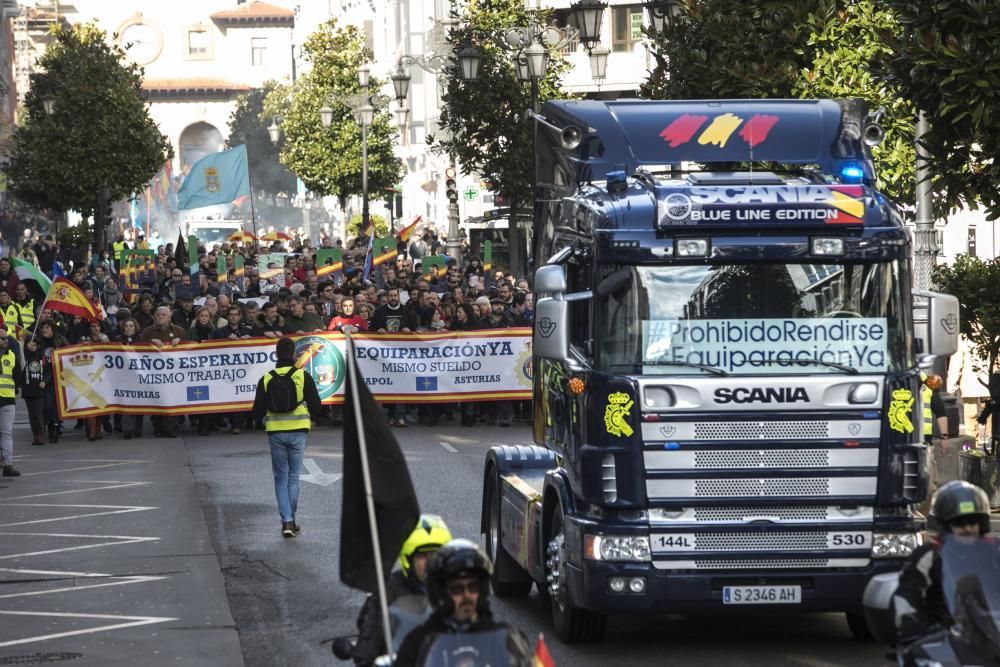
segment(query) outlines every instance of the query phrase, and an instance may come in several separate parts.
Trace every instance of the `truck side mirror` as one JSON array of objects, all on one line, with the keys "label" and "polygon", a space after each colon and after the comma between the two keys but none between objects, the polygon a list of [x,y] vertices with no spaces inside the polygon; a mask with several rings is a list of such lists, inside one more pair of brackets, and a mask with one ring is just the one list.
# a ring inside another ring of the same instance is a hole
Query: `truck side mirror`
[{"label": "truck side mirror", "polygon": [[541,267],[535,272],[534,289],[537,294],[561,294],[565,292],[567,288],[564,266],[559,265],[546,265]]},{"label": "truck side mirror", "polygon": [[959,302],[956,297],[946,294],[920,290],[913,290],[914,295],[928,299],[925,307],[915,309],[914,317],[915,327],[923,341],[922,352],[933,356],[950,356],[958,351],[960,322],[959,315]]},{"label": "truck side mirror", "polygon": [[[569,302],[551,297],[543,297],[536,302],[532,345],[534,355],[541,358],[565,362],[569,357]],[[551,267],[544,267],[536,273],[536,286],[539,274],[543,269]]]}]

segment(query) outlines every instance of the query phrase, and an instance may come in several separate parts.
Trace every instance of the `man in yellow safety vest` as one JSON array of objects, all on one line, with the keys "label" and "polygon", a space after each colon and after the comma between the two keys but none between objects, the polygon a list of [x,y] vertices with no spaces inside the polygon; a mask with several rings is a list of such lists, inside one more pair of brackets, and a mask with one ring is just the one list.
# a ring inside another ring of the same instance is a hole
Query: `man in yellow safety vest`
[{"label": "man in yellow safety vest", "polygon": [[4,477],[16,477],[21,475],[13,466],[13,431],[15,412],[15,397],[22,378],[21,366],[18,356],[10,346],[9,335],[6,330],[0,329],[0,468]]},{"label": "man in yellow safety vest", "polygon": [[940,436],[944,440],[950,439],[951,435],[948,431],[948,423],[944,403],[940,393],[943,382],[941,377],[935,374],[927,375],[921,371],[921,394],[923,434],[925,442],[930,443],[933,435],[933,426],[936,419]]},{"label": "man in yellow safety vest", "polygon": [[257,385],[253,410],[255,421],[263,419],[269,439],[276,496],[282,524],[281,533],[284,538],[296,537],[301,529],[295,519],[299,489],[299,477],[306,447],[307,435],[312,425],[322,414],[322,404],[313,378],[302,369],[295,366],[295,344],[291,338],[283,337],[277,341],[276,352],[277,357],[276,368],[263,376]]}]

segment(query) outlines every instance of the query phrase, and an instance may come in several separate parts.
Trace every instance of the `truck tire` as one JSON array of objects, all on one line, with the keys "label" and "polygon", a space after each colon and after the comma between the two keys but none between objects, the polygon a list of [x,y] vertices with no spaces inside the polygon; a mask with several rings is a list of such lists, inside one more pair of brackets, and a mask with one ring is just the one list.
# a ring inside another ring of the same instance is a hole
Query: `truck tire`
[{"label": "truck tire", "polygon": [[530,576],[502,546],[500,518],[501,499],[499,474],[494,469],[488,476],[485,492],[486,496],[485,506],[487,510],[485,540],[485,548],[494,565],[494,570],[491,579],[491,587],[495,595],[500,598],[509,597],[526,597],[530,592],[533,582]]},{"label": "truck tire", "polygon": [[875,639],[869,627],[865,615],[856,613],[846,612],[846,618],[849,629],[854,640],[858,642],[873,642]]},{"label": "truck tire", "polygon": [[562,507],[556,504],[547,537],[545,566],[547,595],[555,631],[561,640],[567,643],[577,643],[598,641],[603,637],[607,622],[607,616],[575,607],[572,601],[569,588],[565,581],[565,572],[563,568],[565,547],[564,542]]}]

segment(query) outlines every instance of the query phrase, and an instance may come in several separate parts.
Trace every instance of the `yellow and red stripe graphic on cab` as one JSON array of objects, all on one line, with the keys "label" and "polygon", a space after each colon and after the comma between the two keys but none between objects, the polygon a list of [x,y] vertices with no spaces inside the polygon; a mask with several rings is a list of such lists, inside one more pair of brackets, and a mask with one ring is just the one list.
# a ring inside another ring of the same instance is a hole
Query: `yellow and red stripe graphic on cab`
[{"label": "yellow and red stripe graphic on cab", "polygon": [[700,145],[712,145],[724,149],[734,133],[739,129],[738,135],[751,149],[764,142],[780,118],[771,114],[754,114],[747,119],[732,113],[725,113],[713,117],[709,123],[709,115],[699,114],[684,114],[675,119],[661,131],[659,136],[673,149],[690,142],[698,132],[696,142]]},{"label": "yellow and red stripe graphic on cab", "polygon": [[863,221],[864,215],[864,190],[862,186],[854,185],[829,186],[831,194],[828,205],[838,210],[837,216],[824,220],[828,224],[855,224]]}]

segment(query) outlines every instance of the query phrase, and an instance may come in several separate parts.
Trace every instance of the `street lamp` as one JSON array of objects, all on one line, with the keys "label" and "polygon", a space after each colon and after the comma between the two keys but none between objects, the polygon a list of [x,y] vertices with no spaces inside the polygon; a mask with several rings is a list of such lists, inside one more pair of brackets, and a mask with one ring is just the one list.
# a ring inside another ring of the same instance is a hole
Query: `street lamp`
[{"label": "street lamp", "polygon": [[273,118],[271,124],[267,128],[270,141],[273,145],[277,146],[280,139],[280,128],[277,122],[277,118]]},{"label": "street lamp", "polygon": [[580,40],[590,52],[599,42],[604,12],[608,5],[600,0],[581,0],[571,6]]},{"label": "street lamp", "polygon": [[659,34],[663,32],[665,28],[669,26],[674,18],[679,14],[681,6],[681,0],[646,0],[642,3],[647,12],[653,34]]},{"label": "street lamp", "polygon": [[[423,55],[404,55],[400,57],[395,72],[391,75],[396,99],[400,107],[397,117],[403,126],[408,110],[404,107],[409,91],[411,76],[406,72],[409,66],[416,65],[425,71],[436,76],[440,90],[444,90],[447,86],[446,73],[449,66],[457,60],[461,67],[463,78],[477,77],[481,60],[481,54],[478,49],[468,46],[456,53],[447,45],[446,36],[448,24],[438,21],[438,37],[433,41],[435,50]],[[457,200],[448,200],[448,237],[445,245],[447,254],[457,261],[461,260],[462,247],[459,238],[460,213]],[[453,156],[449,169],[457,169]],[[444,137],[444,132],[438,131],[434,135],[440,138]]]},{"label": "street lamp", "polygon": [[607,72],[607,65],[609,54],[609,50],[605,48],[591,50],[589,54],[589,58],[592,76],[599,88],[606,78]]},{"label": "street lamp", "polygon": [[43,109],[46,115],[50,116],[54,114],[55,110],[55,99],[51,97],[45,97],[42,101]]}]

